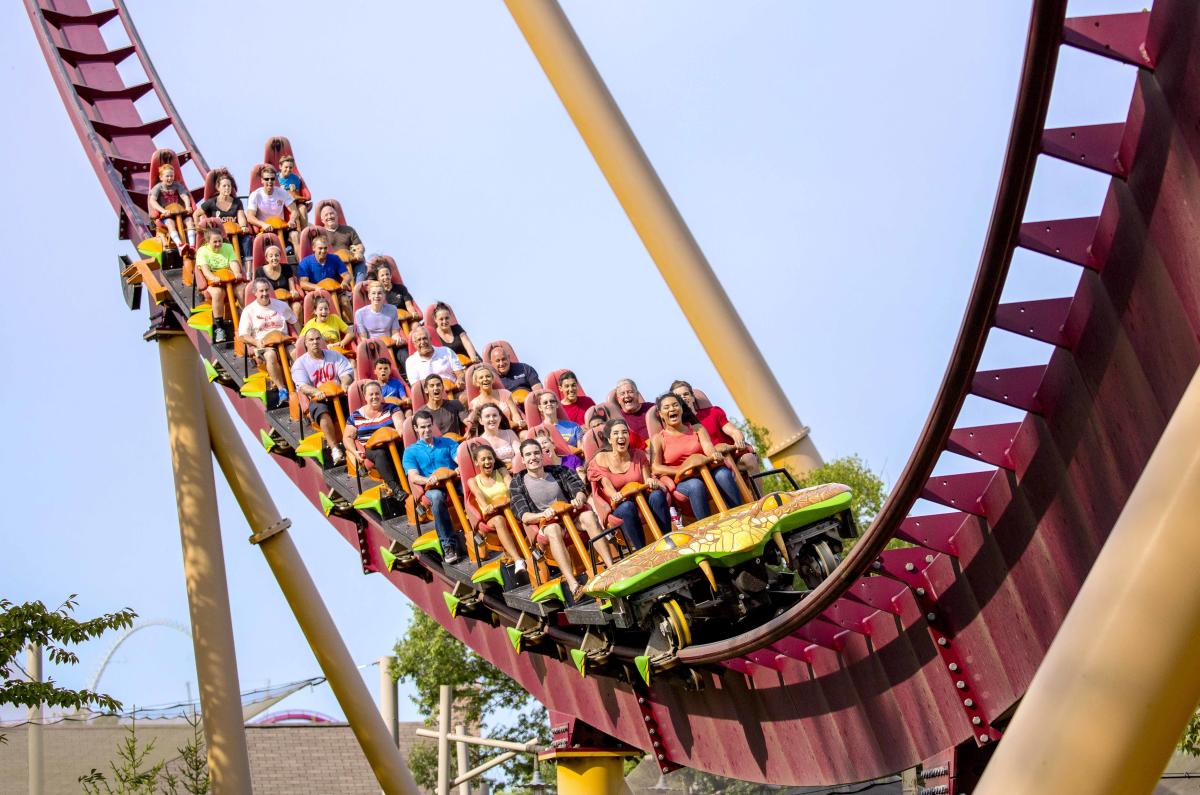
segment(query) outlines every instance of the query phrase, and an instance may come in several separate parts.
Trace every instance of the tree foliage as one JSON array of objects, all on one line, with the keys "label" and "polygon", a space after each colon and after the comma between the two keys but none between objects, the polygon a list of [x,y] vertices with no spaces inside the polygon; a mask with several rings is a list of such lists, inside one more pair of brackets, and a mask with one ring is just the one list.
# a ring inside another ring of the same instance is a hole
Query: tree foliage
[{"label": "tree foliage", "polygon": [[32,643],[41,646],[50,661],[59,665],[76,665],[80,660],[68,647],[99,637],[109,630],[129,628],[137,614],[128,609],[82,621],[71,616],[78,603],[73,593],[56,610],[50,610],[40,601],[16,604],[6,599],[0,599],[0,704],[13,704],[32,708],[40,704],[74,710],[91,707],[108,712],[119,711],[121,703],[107,694],[59,687],[51,676],[40,682],[27,681],[14,676],[19,669],[17,659],[23,649]]},{"label": "tree foliage", "polygon": [[[485,736],[522,742],[535,738],[545,743],[550,742],[545,709],[514,681],[455,638],[435,620],[420,610],[414,610],[404,634],[395,647],[396,662],[391,672],[394,678],[411,682],[416,692],[411,698],[421,713],[430,716],[426,722],[432,726],[439,711],[440,685],[455,686],[454,723],[478,728]],[[437,762],[436,745],[430,741],[417,744],[409,754],[409,763],[418,785],[431,790],[436,784]],[[500,768],[510,784],[528,779],[532,774],[533,756],[522,754]],[[478,764],[496,751],[471,748],[471,765]]]},{"label": "tree foliage", "polygon": [[180,753],[178,772],[171,770],[166,760],[147,767],[147,759],[154,749],[155,741],[141,745],[136,732],[136,723],[131,723],[117,750],[117,762],[109,762],[109,774],[94,769],[77,779],[86,795],[178,795],[182,792],[191,795],[206,795],[211,790],[200,720],[194,715],[186,719],[193,731],[192,739],[176,750]]},{"label": "tree foliage", "polygon": [[[826,483],[841,483],[851,488],[853,495],[851,506],[860,529],[865,529],[879,512],[886,497],[883,480],[856,454],[832,460],[796,479],[800,488]],[[769,432],[766,428],[747,420],[738,425],[761,458],[766,459],[770,444]],[[782,475],[764,479],[763,488],[771,490],[791,488]]]},{"label": "tree foliage", "polygon": [[1200,756],[1200,711],[1196,711],[1190,718],[1181,737],[1177,747],[1180,752],[1192,756]]},{"label": "tree foliage", "polygon": [[155,795],[164,765],[163,761],[146,768],[147,757],[153,752],[154,740],[142,746],[137,737],[135,725],[131,724],[118,748],[118,761],[109,762],[112,778],[111,783],[106,774],[93,768],[89,773],[79,777],[78,781],[87,795]]}]

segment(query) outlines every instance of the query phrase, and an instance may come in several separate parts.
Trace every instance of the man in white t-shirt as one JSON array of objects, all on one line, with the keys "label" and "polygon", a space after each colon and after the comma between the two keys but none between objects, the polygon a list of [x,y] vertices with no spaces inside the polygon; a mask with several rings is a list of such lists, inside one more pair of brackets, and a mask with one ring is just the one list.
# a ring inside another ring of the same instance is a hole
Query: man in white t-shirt
[{"label": "man in white t-shirt", "polygon": [[416,351],[406,359],[406,372],[410,385],[422,380],[432,374],[454,378],[461,389],[463,385],[465,368],[451,349],[445,346],[435,348],[432,344],[429,331],[422,326],[415,326],[409,335],[409,342]]},{"label": "man in white t-shirt", "polygon": [[274,348],[263,346],[262,341],[269,333],[278,332],[287,335],[288,324],[297,324],[297,319],[287,304],[275,298],[271,284],[266,279],[258,278],[253,283],[254,300],[243,309],[239,322],[238,335],[256,359],[264,364],[271,380],[279,390],[279,403],[287,402],[288,398],[286,383],[279,358]]},{"label": "man in white t-shirt", "polygon": [[298,251],[298,233],[294,227],[298,227],[295,201],[289,192],[278,185],[278,176],[274,166],[266,165],[260,171],[261,186],[250,194],[246,211],[246,218],[257,233],[274,231],[272,227],[267,223],[267,219],[274,217],[283,218],[285,208],[287,212],[288,234],[294,251]]}]

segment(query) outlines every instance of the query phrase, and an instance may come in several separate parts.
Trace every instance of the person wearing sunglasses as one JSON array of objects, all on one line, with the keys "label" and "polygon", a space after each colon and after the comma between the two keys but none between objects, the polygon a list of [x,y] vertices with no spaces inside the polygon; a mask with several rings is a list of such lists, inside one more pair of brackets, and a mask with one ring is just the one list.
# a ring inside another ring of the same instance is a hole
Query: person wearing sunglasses
[{"label": "person wearing sunglasses", "polygon": [[295,201],[289,192],[278,185],[278,174],[273,166],[264,165],[259,174],[262,185],[250,194],[246,213],[246,218],[257,233],[274,231],[268,222],[269,218],[283,218],[286,208],[289,239],[294,250],[298,250],[296,207]]}]

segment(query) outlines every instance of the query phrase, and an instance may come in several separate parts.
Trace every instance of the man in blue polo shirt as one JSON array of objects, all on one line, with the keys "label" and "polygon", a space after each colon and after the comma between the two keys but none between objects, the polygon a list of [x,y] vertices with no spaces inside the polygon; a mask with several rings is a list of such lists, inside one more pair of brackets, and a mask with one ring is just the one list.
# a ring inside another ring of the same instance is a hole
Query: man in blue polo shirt
[{"label": "man in blue polo shirt", "polygon": [[[413,416],[413,428],[418,440],[404,449],[403,462],[410,484],[425,486],[432,474],[440,468],[456,469],[456,455],[459,443],[444,437],[435,437],[433,433],[434,421],[431,413],[423,409]],[[436,532],[441,544],[445,563],[452,564],[457,563],[463,553],[462,544],[452,525],[445,491],[438,489],[425,490],[425,496],[431,505]],[[444,488],[454,488],[456,480],[446,482]]]},{"label": "man in blue polo shirt", "polygon": [[342,284],[338,296],[342,309],[343,318],[350,317],[351,303],[351,272],[345,263],[335,254],[329,253],[329,244],[326,237],[318,235],[312,239],[313,254],[302,258],[296,267],[301,289],[307,293],[319,289],[319,283],[326,279],[332,279]]}]

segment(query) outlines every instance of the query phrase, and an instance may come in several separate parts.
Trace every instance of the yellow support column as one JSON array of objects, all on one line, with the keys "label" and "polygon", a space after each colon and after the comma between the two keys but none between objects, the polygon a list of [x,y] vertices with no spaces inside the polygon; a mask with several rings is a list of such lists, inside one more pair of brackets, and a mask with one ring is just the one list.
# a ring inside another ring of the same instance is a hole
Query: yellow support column
[{"label": "yellow support column", "polygon": [[218,517],[216,489],[204,406],[200,396],[207,390],[197,355],[186,336],[161,336],[158,342],[180,528],[184,567],[208,763],[214,795],[250,794],[251,782],[221,535]]},{"label": "yellow support column", "polygon": [[1057,635],[974,793],[978,795],[1021,793],[1085,793],[1100,795],[1152,792],[1200,696],[1200,593],[1194,568],[1200,554],[1200,377],[1197,373],[1185,393]]},{"label": "yellow support column", "polygon": [[556,786],[558,795],[626,795],[631,792],[624,779],[624,759],[630,754],[622,751],[590,750],[574,751],[552,751],[539,757],[539,759],[552,759],[556,764]]},{"label": "yellow support column", "polygon": [[744,416],[771,431],[771,460],[803,473],[823,463],[818,451],[723,288],[556,0],[506,0],[506,5],[700,341]]},{"label": "yellow support column", "polygon": [[291,523],[280,515],[216,391],[207,384],[197,386],[197,394],[202,394],[208,420],[208,431],[217,460],[253,532],[250,541],[259,547],[277,580],[381,787],[387,795],[418,795],[418,790],[407,766],[350,655],[287,529]]}]

